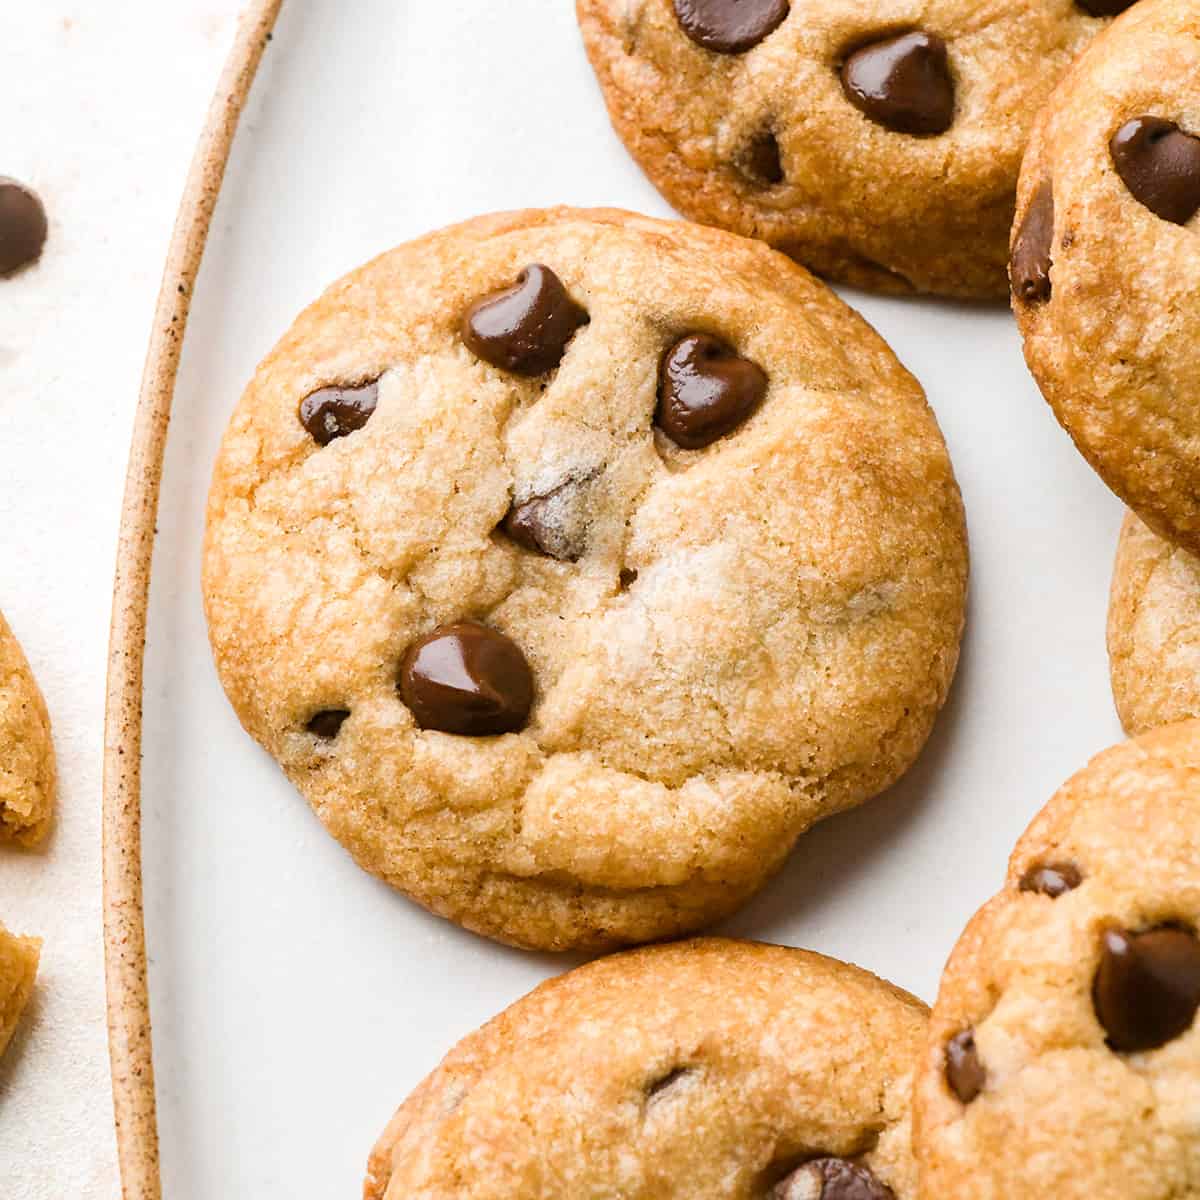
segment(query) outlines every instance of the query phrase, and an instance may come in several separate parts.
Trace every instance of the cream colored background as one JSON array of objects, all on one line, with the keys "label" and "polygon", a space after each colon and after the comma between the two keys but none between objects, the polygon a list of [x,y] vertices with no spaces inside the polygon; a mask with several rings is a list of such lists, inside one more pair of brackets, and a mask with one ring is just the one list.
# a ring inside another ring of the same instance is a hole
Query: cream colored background
[{"label": "cream colored background", "polygon": [[113,557],[125,460],[146,341],[165,249],[192,149],[233,32],[239,0],[0,1],[0,172],[31,182],[47,202],[52,232],[40,266],[0,285],[0,604],[27,650],[50,707],[62,779],[60,822],[46,854],[0,854],[0,921],[45,939],[42,978],[30,1016],[0,1067],[0,1195],[6,1200],[108,1200],[117,1194],[104,1016],[99,894],[99,820],[103,688]]}]

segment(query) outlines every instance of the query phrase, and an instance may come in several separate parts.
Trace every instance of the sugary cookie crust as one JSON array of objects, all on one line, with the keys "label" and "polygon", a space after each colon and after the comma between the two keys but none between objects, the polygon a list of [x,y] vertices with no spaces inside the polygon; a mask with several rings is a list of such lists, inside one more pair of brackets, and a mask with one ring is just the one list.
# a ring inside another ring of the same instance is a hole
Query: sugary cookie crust
[{"label": "sugary cookie crust", "polygon": [[1200,216],[1181,227],[1161,218],[1135,198],[1115,170],[1109,146],[1113,134],[1129,120],[1146,115],[1165,117],[1200,135],[1200,9],[1190,0],[1140,0],[1088,49],[1038,119],[1022,171],[1016,230],[1039,187],[1050,180],[1054,202],[1051,293],[1047,302],[1014,302],[1028,364],[1060,422],[1107,484],[1154,530],[1200,553],[1200,404],[1196,403],[1200,364],[1200,312],[1195,301],[1200,281]]},{"label": "sugary cookie crust", "polygon": [[918,1000],[863,971],[815,954],[773,946],[708,939],[614,955],[545,983],[457,1046],[401,1107],[374,1148],[364,1189],[365,1200],[503,1200],[620,1195],[625,1200],[758,1200],[797,1164],[820,1155],[850,1156],[868,1166],[899,1200],[916,1200],[908,1111],[912,1066],[925,1033],[927,1010]]},{"label": "sugary cookie crust", "polygon": [[[789,16],[764,41],[743,54],[715,54],[697,45],[680,29],[671,0],[576,0],[583,38],[619,136],[663,195],[687,217],[765,239],[825,276],[876,290],[993,298],[1007,295],[1005,263],[1020,160],[1034,116],[1071,60],[1106,21],[1089,16],[1070,0],[940,0],[918,4],[903,0],[792,0]],[[849,51],[872,39],[918,27],[946,41],[956,93],[955,120],[945,133],[931,138],[900,134],[872,122],[849,102],[839,82],[839,66]],[[766,188],[738,166],[756,137],[769,128],[779,144],[784,181]]]},{"label": "sugary cookie crust", "polygon": [[1200,716],[1200,559],[1158,536],[1134,515],[1129,513],[1122,529],[1114,572],[1108,622],[1108,644],[1114,699],[1124,727],[1131,736],[1157,727]]},{"label": "sugary cookie crust", "polygon": [[40,956],[41,940],[13,935],[0,923],[0,1056],[4,1053],[32,994]]},{"label": "sugary cookie crust", "polygon": [[43,840],[50,827],[56,782],[55,763],[46,706],[20,646],[4,618],[0,614],[0,841],[11,841],[27,847],[34,847]]},{"label": "sugary cookie crust", "polygon": [[[922,746],[954,673],[963,619],[967,551],[960,498],[942,439],[920,389],[878,337],[830,292],[768,247],[711,230],[610,211],[558,210],[484,217],[392,251],[335,285],[300,318],[260,369],[234,414],[215,469],[208,516],[203,585],[217,668],[242,723],[279,761],[328,827],[361,863],[436,912],[501,940],[548,949],[644,940],[698,928],[745,901],[813,822],[874,795],[903,773]],[[467,738],[416,729],[395,685],[404,649],[435,625],[476,618],[514,638],[533,667],[537,692],[528,728],[499,738]],[[768,371],[768,396],[741,429],[702,451],[682,452],[651,431],[658,359],[671,338],[697,328],[721,336]],[[590,315],[555,374],[526,380],[484,364],[462,345],[457,325],[466,307],[534,262],[547,262]],[[539,493],[605,464],[589,510],[590,550],[577,564],[530,554],[496,531],[514,496]],[[321,386],[380,374],[379,407],[362,430],[320,449],[296,419],[300,398]],[[332,744],[304,730],[311,714],[330,708],[352,711]]]},{"label": "sugary cookie crust", "polygon": [[[1200,914],[1200,723],[1188,721],[1105,751],[1060,789],[1022,838],[1011,860],[1006,888],[973,919],[955,949],[943,978],[914,1094],[914,1140],[924,1200],[998,1200],[1002,1197],[1045,1196],[1061,1200],[1196,1200],[1200,1195],[1200,1146],[1194,1118],[1200,1101],[1200,1025],[1152,1052],[1119,1054],[1110,1049],[1094,1009],[1092,989],[1105,928],[1146,928],[1168,923],[1197,928]],[[982,1093],[965,1106],[949,1089],[944,1068],[948,1040],[971,1028],[988,1077]],[[1083,877],[1079,887],[1056,898],[1019,888],[1031,867],[1072,863]]]}]

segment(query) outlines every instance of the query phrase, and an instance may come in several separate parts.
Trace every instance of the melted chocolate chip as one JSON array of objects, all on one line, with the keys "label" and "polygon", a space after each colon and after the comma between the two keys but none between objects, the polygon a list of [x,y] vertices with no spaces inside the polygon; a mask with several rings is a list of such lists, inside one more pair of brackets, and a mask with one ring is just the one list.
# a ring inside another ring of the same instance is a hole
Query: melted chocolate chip
[{"label": "melted chocolate chip", "polygon": [[1076,0],[1077,6],[1090,15],[1100,17],[1116,16],[1132,6],[1137,0]]},{"label": "melted chocolate chip", "polygon": [[754,182],[772,187],[784,181],[785,176],[782,164],[780,148],[776,137],[771,131],[764,131],[748,145],[741,161],[744,173]]},{"label": "melted chocolate chip", "polygon": [[342,387],[325,387],[313,392],[304,398],[299,409],[299,419],[304,427],[319,445],[324,446],[334,440],[348,435],[364,427],[374,413],[378,400],[378,380],[373,380],[357,385]]},{"label": "melted chocolate chip", "polygon": [[464,342],[472,352],[491,365],[516,374],[532,377],[551,371],[558,366],[572,337],[589,319],[586,311],[572,300],[558,276],[547,266],[532,263],[522,271],[513,285],[477,300],[463,316],[461,332]]},{"label": "melted chocolate chip", "polygon": [[622,591],[629,589],[638,577],[638,570],[630,568],[621,568],[618,577],[619,586]]},{"label": "melted chocolate chip", "polygon": [[673,0],[678,22],[689,38],[704,48],[721,53],[741,53],[754,47],[776,29],[789,14],[789,0]]},{"label": "melted chocolate chip", "polygon": [[1156,117],[1144,116],[1125,122],[1110,140],[1110,153],[1118,174],[1133,197],[1163,220],[1185,225],[1200,209],[1200,138],[1185,133],[1173,122]]},{"label": "melted chocolate chip", "polygon": [[588,536],[588,512],[585,504],[584,490],[599,472],[593,472],[585,476],[568,480],[550,492],[529,499],[511,507],[502,524],[503,531],[518,544],[531,551],[566,562],[577,562],[586,551]]},{"label": "melted chocolate chip", "polygon": [[344,722],[350,715],[349,710],[341,709],[331,709],[319,712],[310,719],[306,727],[309,732],[324,740],[332,740],[337,737]]},{"label": "melted chocolate chip", "polygon": [[1191,1027],[1200,1004],[1200,941],[1192,931],[1168,926],[1134,934],[1112,928],[1104,933],[1101,962],[1094,981],[1093,997],[1096,1014],[1114,1050],[1131,1053],[1156,1049],[1182,1035]]},{"label": "melted chocolate chip", "polygon": [[471,620],[436,628],[409,648],[401,665],[400,690],[405,704],[411,709],[419,728],[469,736],[487,736],[516,731],[525,726],[533,700],[533,677],[526,658],[513,641],[497,631]]},{"label": "melted chocolate chip", "polygon": [[762,401],[767,387],[767,376],[757,364],[740,356],[724,342],[704,333],[684,337],[669,348],[660,362],[656,424],[675,444],[685,449],[698,449],[709,445],[733,430],[749,417]]},{"label": "melted chocolate chip", "polygon": [[1078,867],[1071,863],[1066,862],[1032,867],[1022,877],[1019,885],[1021,892],[1032,893],[1039,893],[1055,899],[1079,887],[1082,882],[1082,875]]},{"label": "melted chocolate chip", "polygon": [[945,132],[953,122],[955,107],[955,87],[950,72],[946,44],[939,36],[920,31],[914,31],[861,46],[846,59],[841,70],[843,88],[848,99],[874,122],[894,131],[916,135],[936,135]]},{"label": "melted chocolate chip", "polygon": [[33,263],[40,257],[46,240],[48,229],[47,217],[41,201],[34,192],[11,178],[0,177],[0,276],[11,274]]},{"label": "melted chocolate chip", "polygon": [[895,1200],[895,1194],[891,1188],[880,1181],[869,1168],[838,1158],[831,1157],[809,1161],[772,1189],[769,1200]]},{"label": "melted chocolate chip", "polygon": [[668,1072],[664,1075],[652,1081],[645,1086],[644,1090],[647,1101],[652,1101],[662,1097],[663,1093],[680,1083],[692,1074],[692,1067],[678,1067]]},{"label": "melted chocolate chip", "polygon": [[1030,202],[1013,243],[1010,275],[1014,295],[1026,305],[1047,301],[1051,294],[1050,270],[1052,266],[1052,247],[1054,224],[1054,204],[1052,184],[1047,180],[1039,185]]},{"label": "melted chocolate chip", "polygon": [[964,1105],[969,1104],[982,1092],[986,1082],[987,1072],[978,1051],[973,1030],[969,1028],[959,1033],[947,1043],[945,1053],[945,1075],[949,1087]]}]

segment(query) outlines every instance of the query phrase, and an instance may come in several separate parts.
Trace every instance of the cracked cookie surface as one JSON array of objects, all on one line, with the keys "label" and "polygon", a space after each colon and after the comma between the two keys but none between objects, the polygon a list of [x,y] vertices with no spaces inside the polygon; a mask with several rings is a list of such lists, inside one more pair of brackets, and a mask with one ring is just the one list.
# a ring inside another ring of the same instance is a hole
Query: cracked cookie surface
[{"label": "cracked cookie surface", "polygon": [[545,983],[457,1046],[400,1108],[373,1150],[364,1191],[365,1200],[548,1200],[552,1197],[620,1197],[631,1200],[916,1200],[908,1114],[912,1069],[926,1029],[927,1009],[917,999],[857,968],[805,951],[745,942],[706,939],[612,955]]},{"label": "cracked cookie surface", "polygon": [[1124,727],[1131,736],[1183,720],[1200,717],[1200,559],[1152,532],[1139,518],[1128,513],[1122,529],[1114,572],[1108,619],[1108,645],[1114,699]]},{"label": "cracked cookie surface", "polygon": [[1012,856],[1005,890],[977,914],[958,943],[944,975],[915,1089],[914,1144],[926,1200],[991,1200],[1011,1196],[1052,1196],[1062,1200],[1196,1200],[1200,1195],[1200,1145],[1194,1129],[1200,1086],[1200,1029],[1195,1020],[1200,994],[1200,722],[1184,722],[1105,751],[1063,786],[1025,833]]},{"label": "cracked cookie surface", "polygon": [[32,994],[40,956],[41,942],[37,939],[13,935],[0,923],[0,1056],[5,1052]]},{"label": "cracked cookie surface", "polygon": [[48,715],[43,698],[20,646],[4,618],[0,614],[0,839],[32,848],[43,841],[51,824],[56,781],[54,756]]},{"label": "cracked cookie surface", "polygon": [[1200,553],[1200,318],[1195,299],[1200,280],[1200,13],[1190,0],[1141,0],[1095,41],[1056,92],[1037,122],[1022,171],[1014,261],[1014,305],[1030,369],[1061,424],[1109,487],[1155,531]]},{"label": "cracked cookie surface", "polygon": [[[1119,7],[1062,0],[870,0],[613,0],[576,0],[583,39],[621,140],[667,200],[689,218],[764,239],[826,277],[877,290],[997,298],[1007,295],[1005,264],[1021,155],[1035,115],[1072,59],[1108,21],[1095,13]],[[741,39],[704,37],[723,26]]]},{"label": "cracked cookie surface", "polygon": [[358,862],[434,911],[492,937],[534,947],[602,946],[693,931],[744,902],[813,822],[879,793],[913,762],[945,697],[958,658],[967,565],[962,505],[941,434],[917,384],[863,321],[800,268],[762,245],[712,230],[607,211],[551,210],[484,217],[394,250],[343,279],[305,313],[262,365],[235,412],[218,457],[209,504],[203,583],[216,665],[235,710]]}]

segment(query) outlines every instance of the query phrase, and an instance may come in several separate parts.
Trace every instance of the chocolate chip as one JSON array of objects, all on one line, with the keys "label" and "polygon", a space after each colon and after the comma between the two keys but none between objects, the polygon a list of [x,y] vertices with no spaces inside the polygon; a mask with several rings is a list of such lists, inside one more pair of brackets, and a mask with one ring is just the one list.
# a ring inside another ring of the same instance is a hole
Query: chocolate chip
[{"label": "chocolate chip", "polygon": [[344,722],[350,715],[349,710],[341,709],[331,709],[319,712],[310,719],[306,727],[309,732],[324,740],[332,740],[337,737]]},{"label": "chocolate chip", "polygon": [[662,1097],[663,1093],[680,1083],[692,1074],[693,1069],[689,1067],[678,1067],[651,1081],[645,1086],[644,1090],[647,1101],[651,1101]]},{"label": "chocolate chip", "polygon": [[533,677],[526,658],[514,642],[497,631],[470,620],[437,628],[408,648],[400,672],[400,694],[421,728],[474,737],[496,735],[521,729],[527,721],[533,698]]},{"label": "chocolate chip", "polygon": [[854,51],[843,64],[841,74],[843,88],[848,99],[874,122],[894,131],[916,135],[936,135],[945,132],[952,124],[955,108],[955,88],[950,73],[946,44],[939,36],[920,31],[914,31],[867,44]]},{"label": "chocolate chip", "polygon": [[674,0],[674,7],[679,24],[690,39],[704,48],[721,53],[740,53],[753,48],[777,28],[789,14],[789,0]]},{"label": "chocolate chip", "polygon": [[503,531],[518,544],[531,551],[566,562],[577,562],[586,551],[588,535],[588,514],[584,501],[583,491],[599,472],[593,472],[587,475],[568,480],[549,492],[529,499],[511,507],[502,524]]},{"label": "chocolate chip", "polygon": [[973,1029],[968,1029],[959,1033],[947,1043],[945,1053],[945,1074],[948,1085],[963,1104],[970,1104],[983,1090],[987,1077],[987,1072],[978,1052]]},{"label": "chocolate chip", "polygon": [[1077,6],[1090,15],[1100,17],[1116,16],[1132,6],[1137,0],[1076,0]]},{"label": "chocolate chip", "polygon": [[621,568],[618,577],[619,586],[622,591],[627,590],[638,579],[638,570],[630,568]]},{"label": "chocolate chip", "polygon": [[11,274],[33,263],[40,257],[47,237],[48,225],[45,210],[39,197],[32,191],[15,180],[7,177],[0,177],[0,276]]},{"label": "chocolate chip", "polygon": [[1102,955],[1092,991],[1096,1014],[1114,1050],[1131,1053],[1159,1048],[1186,1032],[1192,1025],[1200,1004],[1200,941],[1192,931],[1170,926],[1164,926],[1136,934],[1112,928],[1103,934]]},{"label": "chocolate chip", "polygon": [[372,380],[357,385],[325,387],[311,393],[302,400],[299,410],[299,419],[304,427],[319,445],[324,446],[334,440],[348,435],[364,427],[373,414],[378,403],[378,380]]},{"label": "chocolate chip", "polygon": [[531,264],[522,271],[513,285],[477,300],[463,316],[461,332],[464,342],[477,356],[492,365],[513,373],[531,377],[543,374],[557,367],[577,329],[588,322],[587,312],[571,299],[560,279],[550,268],[540,264]]},{"label": "chocolate chip", "polygon": [[1054,202],[1052,185],[1047,179],[1038,186],[1029,204],[1013,244],[1010,275],[1014,293],[1025,305],[1047,301],[1051,294],[1050,270],[1052,265],[1052,247],[1054,220]]},{"label": "chocolate chip", "polygon": [[675,443],[685,449],[698,449],[709,445],[734,429],[750,416],[764,398],[768,378],[757,364],[740,356],[720,339],[704,334],[694,334],[680,339],[666,351],[660,362],[656,424]]},{"label": "chocolate chip", "polygon": [[743,172],[754,182],[774,187],[783,181],[785,176],[782,164],[780,148],[776,136],[770,131],[765,131],[749,142],[741,161]]},{"label": "chocolate chip", "polygon": [[770,1194],[770,1200],[895,1200],[895,1194],[891,1188],[880,1181],[869,1168],[838,1158],[831,1157],[811,1161],[803,1165],[775,1187]]},{"label": "chocolate chip", "polygon": [[1200,138],[1185,133],[1173,122],[1158,117],[1144,116],[1125,122],[1110,140],[1110,152],[1118,174],[1134,198],[1164,220],[1183,226],[1200,210]]},{"label": "chocolate chip", "polygon": [[1065,862],[1032,867],[1022,876],[1019,886],[1022,892],[1043,894],[1055,899],[1079,887],[1082,882],[1082,876],[1079,868],[1072,863]]}]

